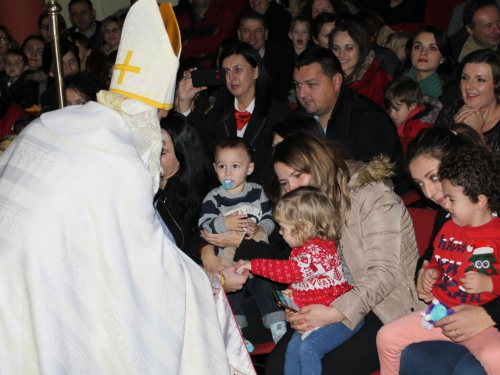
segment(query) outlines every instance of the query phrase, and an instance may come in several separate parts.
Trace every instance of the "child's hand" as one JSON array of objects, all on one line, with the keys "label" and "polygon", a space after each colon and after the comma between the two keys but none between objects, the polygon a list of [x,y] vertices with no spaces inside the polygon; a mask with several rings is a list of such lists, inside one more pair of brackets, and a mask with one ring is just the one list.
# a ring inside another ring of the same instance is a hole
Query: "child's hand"
[{"label": "child's hand", "polygon": [[225,217],[225,221],[224,222],[226,227],[230,230],[242,232],[247,228],[247,220],[248,218],[246,214],[244,215],[238,215],[238,211],[234,213]]},{"label": "child's hand", "polygon": [[[251,271],[252,270],[251,265],[251,261],[246,260],[244,261],[243,261],[238,262],[237,266],[239,265],[239,266],[236,270],[237,275],[238,274],[242,274],[245,270]],[[241,262],[243,263],[241,265],[238,264]]]},{"label": "child's hand", "polygon": [[467,293],[476,293],[493,292],[493,283],[491,277],[487,275],[472,271],[470,271],[465,274],[465,278],[460,278],[464,288]]},{"label": "child's hand", "polygon": [[250,219],[248,219],[247,226],[247,227],[245,230],[246,234],[248,234],[244,237],[247,239],[252,239],[258,231],[259,231],[264,228],[260,226],[258,226]]},{"label": "child's hand", "polygon": [[424,291],[424,292],[429,293],[433,290],[432,289],[440,274],[438,270],[431,268],[430,269],[426,269],[423,273],[422,283]]}]

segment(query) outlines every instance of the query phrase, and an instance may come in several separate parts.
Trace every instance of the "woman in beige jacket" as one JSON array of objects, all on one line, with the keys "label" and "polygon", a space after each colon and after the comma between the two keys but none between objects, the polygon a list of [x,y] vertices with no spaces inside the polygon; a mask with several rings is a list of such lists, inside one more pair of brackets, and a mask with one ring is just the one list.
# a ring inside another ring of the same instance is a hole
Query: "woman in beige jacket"
[{"label": "woman in beige jacket", "polygon": [[[317,326],[323,326],[341,321],[349,327],[354,327],[365,317],[365,327],[344,344],[323,358],[323,369],[328,373],[334,369],[336,374],[349,373],[370,373],[379,367],[375,342],[376,333],[381,326],[424,306],[418,299],[413,279],[418,253],[411,219],[402,201],[392,190],[389,180],[392,175],[391,165],[386,158],[381,157],[367,164],[345,160],[344,156],[330,143],[304,134],[289,136],[275,148],[273,159],[277,180],[274,191],[277,196],[301,186],[315,186],[328,194],[339,215],[336,223],[341,229],[342,236],[339,243],[344,262],[352,278],[354,288],[335,300],[330,306],[314,305],[305,307],[297,313],[287,313],[287,319],[295,330],[306,331]],[[281,373],[288,332],[269,357],[267,363],[267,373]]]}]

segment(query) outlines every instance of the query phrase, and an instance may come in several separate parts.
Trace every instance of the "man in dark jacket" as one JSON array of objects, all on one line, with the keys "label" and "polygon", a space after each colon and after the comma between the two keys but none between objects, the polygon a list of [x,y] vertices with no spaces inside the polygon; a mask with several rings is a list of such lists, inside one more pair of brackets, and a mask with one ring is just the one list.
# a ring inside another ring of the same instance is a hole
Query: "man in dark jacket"
[{"label": "man in dark jacket", "polygon": [[390,157],[391,161],[396,162],[396,172],[398,176],[395,180],[400,193],[408,189],[402,187],[400,181],[404,180],[402,169],[403,156],[401,143],[395,126],[382,108],[371,100],[346,87],[343,83],[343,73],[340,63],[334,54],[328,49],[317,47],[305,51],[298,57],[295,65],[294,78],[298,100],[307,113],[313,115],[323,128],[326,136],[342,145],[352,158],[366,162],[370,161],[373,157],[384,154]]},{"label": "man in dark jacket", "polygon": [[69,18],[73,26],[67,31],[72,32],[79,32],[89,38],[90,43],[93,47],[97,47],[99,42],[99,35],[101,24],[101,22],[96,20],[96,13],[90,0],[71,0],[68,6],[69,14]]},{"label": "man in dark jacket", "polygon": [[290,27],[291,17],[290,13],[284,9],[282,5],[278,4],[275,0],[249,0],[250,5],[244,8],[241,15],[254,11],[263,15],[269,32],[269,39],[278,43],[282,43],[289,44],[289,39],[288,35]]}]

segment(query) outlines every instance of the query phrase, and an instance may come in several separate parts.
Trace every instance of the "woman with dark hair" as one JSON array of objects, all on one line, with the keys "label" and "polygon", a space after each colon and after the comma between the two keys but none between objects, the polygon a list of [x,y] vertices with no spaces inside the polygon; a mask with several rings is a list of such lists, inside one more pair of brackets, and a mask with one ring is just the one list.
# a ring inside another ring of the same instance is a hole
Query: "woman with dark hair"
[{"label": "woman with dark hair", "polygon": [[[450,218],[449,214],[443,207],[445,203],[441,182],[437,173],[442,159],[450,154],[459,152],[464,147],[474,145],[486,147],[479,134],[466,124],[454,124],[448,129],[434,127],[422,130],[413,141],[409,144],[407,156],[409,171],[413,180],[420,188],[425,197],[438,205],[438,211],[430,244],[424,255],[420,258],[417,264],[415,277],[420,298],[426,301],[429,297],[423,290],[421,277],[422,271],[433,256],[434,250],[433,245],[434,239],[443,226]],[[409,345],[402,354],[400,373],[408,375],[420,373],[483,374],[484,370],[479,362],[466,348],[453,343],[437,341]],[[500,297],[480,306],[464,305],[454,307],[455,313],[439,321],[435,325],[441,327],[445,335],[455,342],[461,342],[491,326],[500,325]]]},{"label": "woman with dark hair", "polygon": [[335,23],[338,18],[334,13],[323,12],[314,19],[312,26],[313,41],[315,44],[325,48],[330,48],[328,47],[330,35],[332,31],[335,27]]},{"label": "woman with dark hair", "polygon": [[39,36],[35,35],[29,35],[24,41],[21,48],[23,52],[28,58],[30,71],[26,74],[26,79],[32,80],[38,82],[38,99],[37,106],[32,109],[39,109],[40,99],[41,95],[46,89],[47,85],[48,75],[44,71],[42,67],[43,62],[42,58],[45,47],[45,40]]},{"label": "woman with dark hair", "polygon": [[42,66],[42,59],[43,51],[45,47],[45,41],[40,37],[36,35],[29,35],[24,41],[21,47],[21,49],[28,59],[29,65],[29,69],[34,70],[39,70]]},{"label": "woman with dark hair", "polygon": [[10,49],[18,49],[19,47],[18,43],[15,40],[7,27],[3,25],[0,25],[0,71],[4,71],[4,63],[7,51]]},{"label": "woman with dark hair", "polygon": [[345,75],[344,81],[348,87],[371,99],[384,108],[385,107],[383,89],[391,82],[392,78],[390,74],[382,70],[378,61],[375,57],[375,52],[372,47],[370,32],[368,30],[361,20],[353,17],[347,17],[341,22],[337,22],[335,27],[330,37],[330,48],[335,54],[339,60]]},{"label": "woman with dark hair", "polygon": [[74,43],[78,47],[80,63],[80,72],[93,78],[100,84],[104,85],[108,81],[107,58],[103,51],[99,48],[94,48],[91,46],[89,38],[78,32],[71,32],[68,36],[68,40]]},{"label": "woman with dark hair", "polygon": [[[38,36],[45,40],[45,44],[51,42],[51,38],[49,22],[49,14],[45,11],[38,17]],[[57,15],[59,30],[59,34],[61,38],[65,38],[68,31],[66,23],[63,16],[60,14]]]},{"label": "woman with dark hair", "polygon": [[[249,181],[262,184],[266,182],[270,174],[271,147],[269,142],[271,129],[274,124],[286,116],[291,111],[285,103],[272,98],[270,93],[271,89],[267,72],[263,60],[255,49],[249,43],[241,42],[226,49],[221,56],[221,67],[226,71],[226,86],[221,88],[220,93],[212,109],[207,116],[194,125],[206,145],[213,151],[216,144],[227,138],[237,136],[244,138],[250,145],[254,154],[253,159],[255,166],[254,173],[250,176]],[[196,93],[201,90],[192,87],[189,70],[179,85],[179,112],[189,114]]]},{"label": "woman with dark hair", "polygon": [[[43,52],[42,59],[42,68],[49,77],[47,84],[47,89],[42,93],[40,103],[41,101],[41,106],[42,112],[45,112],[57,109],[58,105],[55,81],[55,65],[53,57],[51,44],[49,42]],[[80,63],[78,46],[68,40],[61,40],[60,44],[62,60],[62,72],[64,77],[67,77],[76,74],[80,72]]]},{"label": "woman with dark hair", "polygon": [[216,179],[213,168],[207,156],[203,150],[204,148],[194,128],[189,124],[184,116],[175,112],[170,112],[167,117],[161,119],[160,124],[163,141],[161,163],[163,172],[159,191],[156,197],[156,208],[159,215],[171,234],[177,246],[182,250],[188,250],[190,240],[197,234],[198,222],[202,202],[209,190],[215,186]]},{"label": "woman with dark hair", "polygon": [[483,136],[486,144],[495,152],[500,152],[500,57],[497,52],[489,49],[483,49],[471,53],[462,60],[460,71],[460,96],[451,104],[444,107],[435,122],[435,126],[448,128],[455,123],[464,123],[470,126]]},{"label": "woman with dark hair", "polygon": [[416,31],[412,39],[408,40],[407,47],[406,60],[402,62],[401,66],[398,70],[399,75],[404,75],[418,82],[422,90],[423,95],[443,99],[443,94],[450,84],[454,83],[455,73],[455,62],[452,56],[452,44],[447,34],[439,28],[431,25],[421,27]]}]

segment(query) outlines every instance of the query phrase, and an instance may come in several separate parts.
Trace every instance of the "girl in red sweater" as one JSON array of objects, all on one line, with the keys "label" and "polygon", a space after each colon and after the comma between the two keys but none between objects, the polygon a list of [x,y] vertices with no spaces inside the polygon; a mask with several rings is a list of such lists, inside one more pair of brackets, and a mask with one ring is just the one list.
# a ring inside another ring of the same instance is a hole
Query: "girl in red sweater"
[{"label": "girl in red sweater", "polygon": [[[281,283],[289,283],[294,303],[300,308],[313,304],[322,304],[329,306],[337,297],[353,288],[345,278],[341,257],[334,242],[340,238],[333,225],[336,213],[326,194],[313,187],[302,187],[285,194],[274,207],[273,216],[280,226],[280,233],[292,250],[289,261],[260,259],[244,262],[237,272],[247,269],[253,273]],[[352,331],[341,322],[322,327],[316,327],[302,334],[296,331],[287,347],[285,366],[285,374],[321,374],[321,358],[326,354],[347,340],[364,325],[363,320]]]}]

